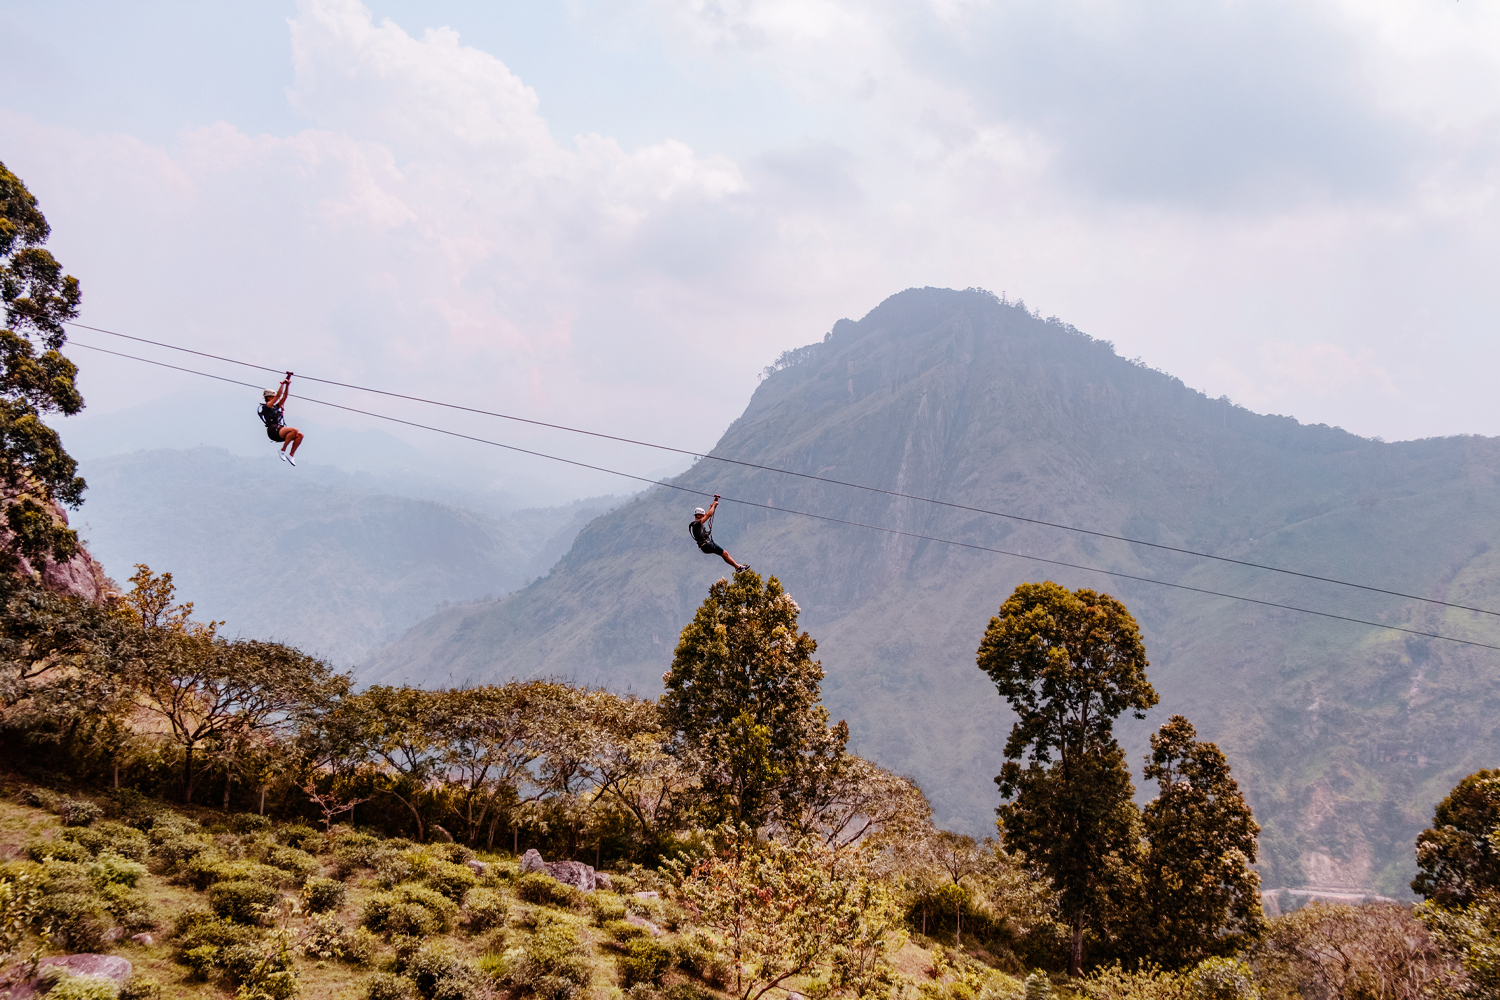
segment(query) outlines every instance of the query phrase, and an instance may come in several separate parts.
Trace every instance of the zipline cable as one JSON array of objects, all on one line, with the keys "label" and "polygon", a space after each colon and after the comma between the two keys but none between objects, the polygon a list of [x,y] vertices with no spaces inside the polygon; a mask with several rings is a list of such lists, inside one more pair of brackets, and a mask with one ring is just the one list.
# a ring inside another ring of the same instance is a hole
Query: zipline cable
[{"label": "zipline cable", "polygon": [[[303,380],[395,398],[658,450],[910,500],[1123,542],[1134,545],[1396,597],[1500,618],[1500,611],[1492,610],[1230,557],[1015,514],[834,479],[615,435],[410,395],[298,374]],[[282,370],[70,321],[67,325],[276,374],[283,374]]]},{"label": "zipline cable", "polygon": [[[899,536],[953,546],[1145,583],[1376,628],[1498,651],[1500,646],[1456,637],[1228,593],[1111,570],[1042,557],[898,529],[729,497],[721,496],[720,500],[774,512],[797,515],[833,523],[875,530]],[[703,497],[711,497],[711,493],[484,438],[305,396],[296,396],[299,400],[550,460]],[[254,384],[74,341],[73,345],[94,351],[254,389],[261,388]]]}]

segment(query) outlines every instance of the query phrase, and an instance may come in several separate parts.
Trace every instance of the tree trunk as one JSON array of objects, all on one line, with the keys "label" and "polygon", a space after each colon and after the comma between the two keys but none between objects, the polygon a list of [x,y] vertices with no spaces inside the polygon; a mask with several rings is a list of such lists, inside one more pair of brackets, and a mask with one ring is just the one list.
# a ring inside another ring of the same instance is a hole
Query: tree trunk
[{"label": "tree trunk", "polygon": [[227,812],[230,807],[233,774],[232,769],[226,768],[226,780],[224,789],[222,810]]},{"label": "tree trunk", "polygon": [[1081,976],[1081,971],[1083,948],[1084,915],[1081,910],[1074,915],[1069,967],[1069,975],[1075,979]]},{"label": "tree trunk", "polygon": [[955,948],[961,950],[961,903],[957,903],[955,907],[956,926],[955,939]]},{"label": "tree trunk", "polygon": [[113,763],[113,788],[118,790],[120,786],[119,781],[119,762],[117,758]]},{"label": "tree trunk", "polygon": [[259,814],[264,816],[265,810],[265,801],[268,789],[268,784],[263,783],[260,788],[259,805]]},{"label": "tree trunk", "polygon": [[193,748],[190,744],[186,749],[184,764],[184,802],[190,805],[193,789],[193,771],[192,767],[193,759]]}]

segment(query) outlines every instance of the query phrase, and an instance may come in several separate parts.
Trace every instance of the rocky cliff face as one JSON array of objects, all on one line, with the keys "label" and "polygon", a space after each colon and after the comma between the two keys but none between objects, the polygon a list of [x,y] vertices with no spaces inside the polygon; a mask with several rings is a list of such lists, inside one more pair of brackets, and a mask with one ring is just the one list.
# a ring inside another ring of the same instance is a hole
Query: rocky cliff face
[{"label": "rocky cliff face", "polygon": [[[923,783],[943,823],[984,833],[992,829],[1001,746],[1011,718],[972,658],[987,620],[1016,583],[1045,578],[1120,595],[1141,621],[1162,703],[1145,725],[1122,725],[1122,738],[1138,763],[1151,728],[1180,711],[1228,752],[1262,823],[1265,885],[1406,891],[1413,837],[1456,778],[1500,756],[1500,654],[781,513],[794,509],[1496,643],[1500,633],[1482,617],[1017,522],[703,461],[674,482],[775,507],[723,506],[714,535],[739,559],[781,578],[800,602],[826,671],[825,697],[834,718],[847,717],[857,749]],[[1500,441],[1470,437],[1387,444],[1282,417],[1257,415],[1118,357],[1109,345],[980,293],[922,289],[896,294],[858,322],[844,321],[765,380],[714,450],[717,454],[1489,607],[1500,607],[1500,563],[1490,544],[1500,533]],[[693,548],[686,529],[695,498],[658,488],[590,524],[548,576],[500,602],[447,610],[421,623],[373,657],[364,678],[427,677],[436,682],[556,675],[648,695],[657,693],[679,631],[724,566]]]},{"label": "rocky cliff face", "polygon": [[[92,602],[99,602],[107,592],[118,590],[118,586],[107,575],[103,567],[81,543],[73,557],[63,563],[45,557],[38,566],[26,558],[19,559],[17,569],[21,575],[34,577],[43,587],[54,592],[76,596]],[[69,523],[68,515],[62,507],[54,506],[53,515],[64,523]],[[7,529],[0,532],[0,545],[8,543],[13,536]]]}]

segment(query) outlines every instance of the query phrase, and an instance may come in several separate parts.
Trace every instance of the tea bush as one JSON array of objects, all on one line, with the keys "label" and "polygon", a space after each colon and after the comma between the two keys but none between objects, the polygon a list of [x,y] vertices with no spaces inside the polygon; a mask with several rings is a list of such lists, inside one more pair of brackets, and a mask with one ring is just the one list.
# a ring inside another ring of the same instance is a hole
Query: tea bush
[{"label": "tea bush", "polygon": [[347,889],[343,882],[336,879],[315,876],[307,879],[303,887],[303,897],[310,912],[321,913],[339,908],[343,904]]},{"label": "tea bush", "polygon": [[211,909],[222,918],[244,924],[257,922],[262,919],[263,912],[277,901],[278,895],[273,887],[262,882],[246,880],[232,880],[217,883],[210,888],[208,893]]}]

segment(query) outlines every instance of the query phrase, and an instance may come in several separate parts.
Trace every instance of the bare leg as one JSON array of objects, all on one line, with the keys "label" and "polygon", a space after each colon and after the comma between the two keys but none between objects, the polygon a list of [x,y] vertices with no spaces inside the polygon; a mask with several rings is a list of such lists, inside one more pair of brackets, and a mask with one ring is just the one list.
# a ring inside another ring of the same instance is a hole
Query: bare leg
[{"label": "bare leg", "polygon": [[290,454],[294,457],[303,439],[304,435],[296,429],[291,427],[282,427],[281,433],[283,444],[281,449],[285,452],[290,444]]},{"label": "bare leg", "polygon": [[302,432],[294,429],[293,432],[295,439],[292,443],[290,451],[292,456],[294,457],[303,440],[304,436]]},{"label": "bare leg", "polygon": [[727,551],[720,552],[725,562],[732,566],[737,570],[743,569],[744,567],[733,559]]}]

